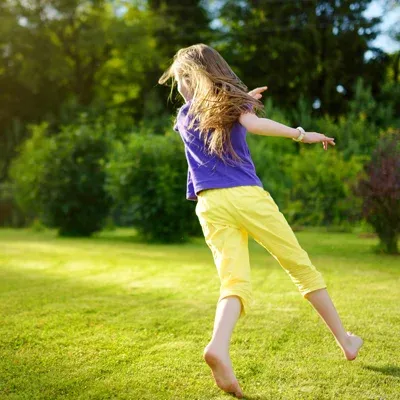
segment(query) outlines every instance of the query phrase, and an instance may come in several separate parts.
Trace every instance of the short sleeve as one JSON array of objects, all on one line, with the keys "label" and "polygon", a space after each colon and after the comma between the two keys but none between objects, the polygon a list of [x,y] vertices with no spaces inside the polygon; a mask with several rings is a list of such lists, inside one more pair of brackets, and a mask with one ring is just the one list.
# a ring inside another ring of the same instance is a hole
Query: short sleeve
[{"label": "short sleeve", "polygon": [[245,108],[243,112],[244,113],[253,113],[254,111],[254,106],[250,103],[248,103],[244,105],[244,109]]}]

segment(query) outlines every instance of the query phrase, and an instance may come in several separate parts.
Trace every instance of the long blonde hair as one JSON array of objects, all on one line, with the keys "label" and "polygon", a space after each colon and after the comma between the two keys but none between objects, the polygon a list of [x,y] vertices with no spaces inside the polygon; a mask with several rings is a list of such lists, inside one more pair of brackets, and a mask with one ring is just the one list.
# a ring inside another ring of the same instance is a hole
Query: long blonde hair
[{"label": "long blonde hair", "polygon": [[[172,78],[171,96],[176,82],[175,73],[181,81],[183,81],[189,90],[192,99],[188,113],[196,117],[191,120],[189,128],[193,128],[195,124],[210,154],[216,153],[224,161],[225,144],[230,155],[237,160],[241,160],[233,148],[230,137],[230,133],[233,126],[238,120],[241,114],[245,112],[262,112],[264,108],[261,102],[247,94],[248,88],[235,74],[221,55],[213,48],[204,44],[197,44],[179,50],[175,55],[171,66],[163,73],[158,82],[160,84],[164,84]],[[212,133],[210,140],[207,136],[211,129]]]}]

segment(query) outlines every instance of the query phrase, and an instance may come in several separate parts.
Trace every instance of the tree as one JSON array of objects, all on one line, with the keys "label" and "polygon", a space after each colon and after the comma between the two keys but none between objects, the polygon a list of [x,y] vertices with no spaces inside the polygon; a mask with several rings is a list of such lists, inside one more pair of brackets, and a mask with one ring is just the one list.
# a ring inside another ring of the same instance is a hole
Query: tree
[{"label": "tree", "polygon": [[[169,94],[169,88],[159,85],[155,86],[162,73],[170,64],[174,55],[180,48],[189,46],[198,43],[208,43],[211,38],[211,31],[209,27],[210,19],[203,0],[188,0],[184,2],[180,0],[148,0],[148,7],[154,18],[153,30],[153,34],[160,62],[146,72],[146,79],[142,88],[143,98],[145,101],[148,99],[153,103],[158,101],[165,105]],[[149,121],[156,115],[144,109],[145,116]],[[171,112],[175,106],[168,104],[166,108]]]},{"label": "tree", "polygon": [[[369,41],[376,37],[379,18],[366,19],[362,14],[372,0],[313,0],[309,1],[253,0],[242,1],[226,0],[218,15],[222,33],[217,44],[237,70],[248,86],[253,87],[265,84],[269,86],[269,92],[279,104],[288,107],[294,107],[300,94],[304,95],[313,103],[317,98],[320,102],[322,111],[336,116],[344,112],[346,104],[343,100],[352,97],[354,82],[358,76],[368,74],[368,80],[376,82],[380,81],[381,75],[371,76],[364,59],[365,52],[370,48]],[[344,93],[337,92],[338,85],[343,85]],[[384,58],[380,63],[388,62]]]},{"label": "tree", "polygon": [[60,119],[61,106],[69,102],[73,103],[82,108],[89,106],[93,102],[96,82],[96,75],[108,58],[112,44],[108,34],[114,18],[113,11],[104,1],[62,0],[55,1],[43,0],[30,2],[20,1],[3,1],[0,5],[2,15],[0,27],[0,45],[3,49],[0,58],[0,130],[3,134],[0,138],[0,148],[8,150],[0,155],[0,181],[6,179],[9,164],[15,153],[15,148],[26,137],[27,131],[23,128],[26,123],[47,120],[54,123],[53,130],[57,130]]}]

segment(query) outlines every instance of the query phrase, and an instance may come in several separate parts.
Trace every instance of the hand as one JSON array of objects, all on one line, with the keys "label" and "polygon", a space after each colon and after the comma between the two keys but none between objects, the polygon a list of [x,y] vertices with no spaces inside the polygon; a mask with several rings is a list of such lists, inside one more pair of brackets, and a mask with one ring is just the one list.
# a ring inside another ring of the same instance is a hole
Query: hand
[{"label": "hand", "polygon": [[258,100],[259,99],[262,97],[262,92],[268,89],[268,87],[266,86],[262,87],[259,87],[254,89],[249,92],[248,91],[248,96],[249,95],[254,98]]},{"label": "hand", "polygon": [[324,150],[327,150],[328,146],[328,144],[335,146],[334,138],[331,138],[319,133],[315,132],[305,132],[305,136],[303,138],[302,142],[305,143],[315,143],[322,142]]}]

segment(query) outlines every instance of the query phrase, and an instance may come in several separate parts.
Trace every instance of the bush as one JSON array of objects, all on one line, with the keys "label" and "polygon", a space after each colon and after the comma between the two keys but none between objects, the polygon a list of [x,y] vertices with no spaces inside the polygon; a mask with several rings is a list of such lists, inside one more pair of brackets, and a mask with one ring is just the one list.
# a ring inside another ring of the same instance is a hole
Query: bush
[{"label": "bush", "polygon": [[362,210],[363,215],[374,228],[381,241],[378,247],[384,252],[392,254],[398,254],[399,252],[397,243],[400,231],[400,128],[382,135],[372,155],[370,162],[366,164],[363,172],[360,176],[359,182],[354,188],[354,192],[358,195],[362,196],[363,200]]},{"label": "bush", "polygon": [[[289,221],[293,226],[310,225],[323,226],[332,225],[332,229],[342,229],[351,230],[350,224],[361,219],[361,200],[351,192],[351,184],[355,182],[357,171],[361,170],[364,162],[369,158],[371,143],[371,139],[366,139],[366,124],[362,115],[357,119],[340,118],[339,123],[335,124],[332,118],[327,117],[312,120],[307,110],[305,99],[299,99],[298,110],[292,112],[292,118],[296,120],[295,125],[277,109],[273,107],[269,98],[266,105],[267,111],[267,117],[289,126],[296,126],[301,125],[308,131],[320,132],[336,138],[340,143],[324,152],[322,144],[298,144],[289,139],[280,137],[264,137],[248,134],[247,139],[257,173],[263,183],[265,189],[270,192],[272,196]],[[341,146],[343,151],[338,151]],[[378,140],[373,137],[373,141]]]},{"label": "bush", "polygon": [[104,189],[105,175],[104,167],[106,160],[110,139],[98,122],[94,127],[82,120],[79,126],[72,125],[63,127],[61,132],[53,137],[46,136],[46,124],[33,128],[33,135],[21,146],[19,158],[15,159],[11,168],[11,174],[16,186],[16,195],[18,203],[27,213],[33,213],[38,215],[45,225],[59,229],[59,236],[89,236],[93,233],[102,229],[103,223],[109,212],[111,204],[111,198]]},{"label": "bush", "polygon": [[[290,184],[290,177],[282,167],[281,160],[288,154],[298,154],[298,148],[295,142],[288,138],[276,137],[269,137],[248,133],[246,139],[248,144],[252,159],[254,163],[257,174],[262,182],[265,190],[269,191],[278,205],[282,206],[285,201],[285,190]],[[269,97],[266,102],[266,118],[268,118],[286,125],[292,126],[288,119],[280,110],[273,106],[272,100]]]},{"label": "bush", "polygon": [[184,153],[184,146],[180,137],[175,131],[164,136],[148,134],[134,134],[126,141],[118,141],[114,143],[112,154],[107,167],[107,190],[114,199],[116,208],[127,210],[125,215],[131,215],[131,223],[136,227],[141,238],[147,241],[168,243],[188,241],[190,235],[201,235],[201,228],[194,211],[196,202],[186,200],[187,164]]},{"label": "bush", "polygon": [[357,174],[361,169],[366,157],[360,156],[355,156],[348,161],[344,161],[341,155],[331,147],[326,151],[316,145],[304,144],[301,148],[299,155],[287,155],[281,160],[281,164],[291,181],[286,191],[286,200],[282,208],[289,222],[299,225],[311,225],[322,226],[332,225],[339,226],[354,222],[361,219],[360,211],[361,201],[352,193],[351,186],[357,178]]},{"label": "bush", "polygon": [[21,210],[16,203],[14,193],[14,186],[10,181],[5,181],[0,184],[0,226],[7,227],[22,227],[26,225],[28,221],[26,219],[24,214]]},{"label": "bush", "polygon": [[312,130],[326,135],[326,136],[335,138],[335,151],[341,153],[344,160],[349,160],[355,155],[370,155],[377,142],[379,135],[379,128],[368,122],[366,114],[361,112],[360,114],[347,116],[340,116],[336,123],[330,115],[326,115],[322,118],[316,119]]},{"label": "bush", "polygon": [[18,205],[22,209],[28,220],[32,221],[35,217],[40,215],[43,207],[40,201],[40,185],[44,180],[45,169],[51,159],[50,154],[54,143],[47,136],[48,123],[41,123],[43,124],[29,126],[31,136],[22,143],[18,149],[18,155],[12,162],[9,174],[14,186],[13,194]]}]

